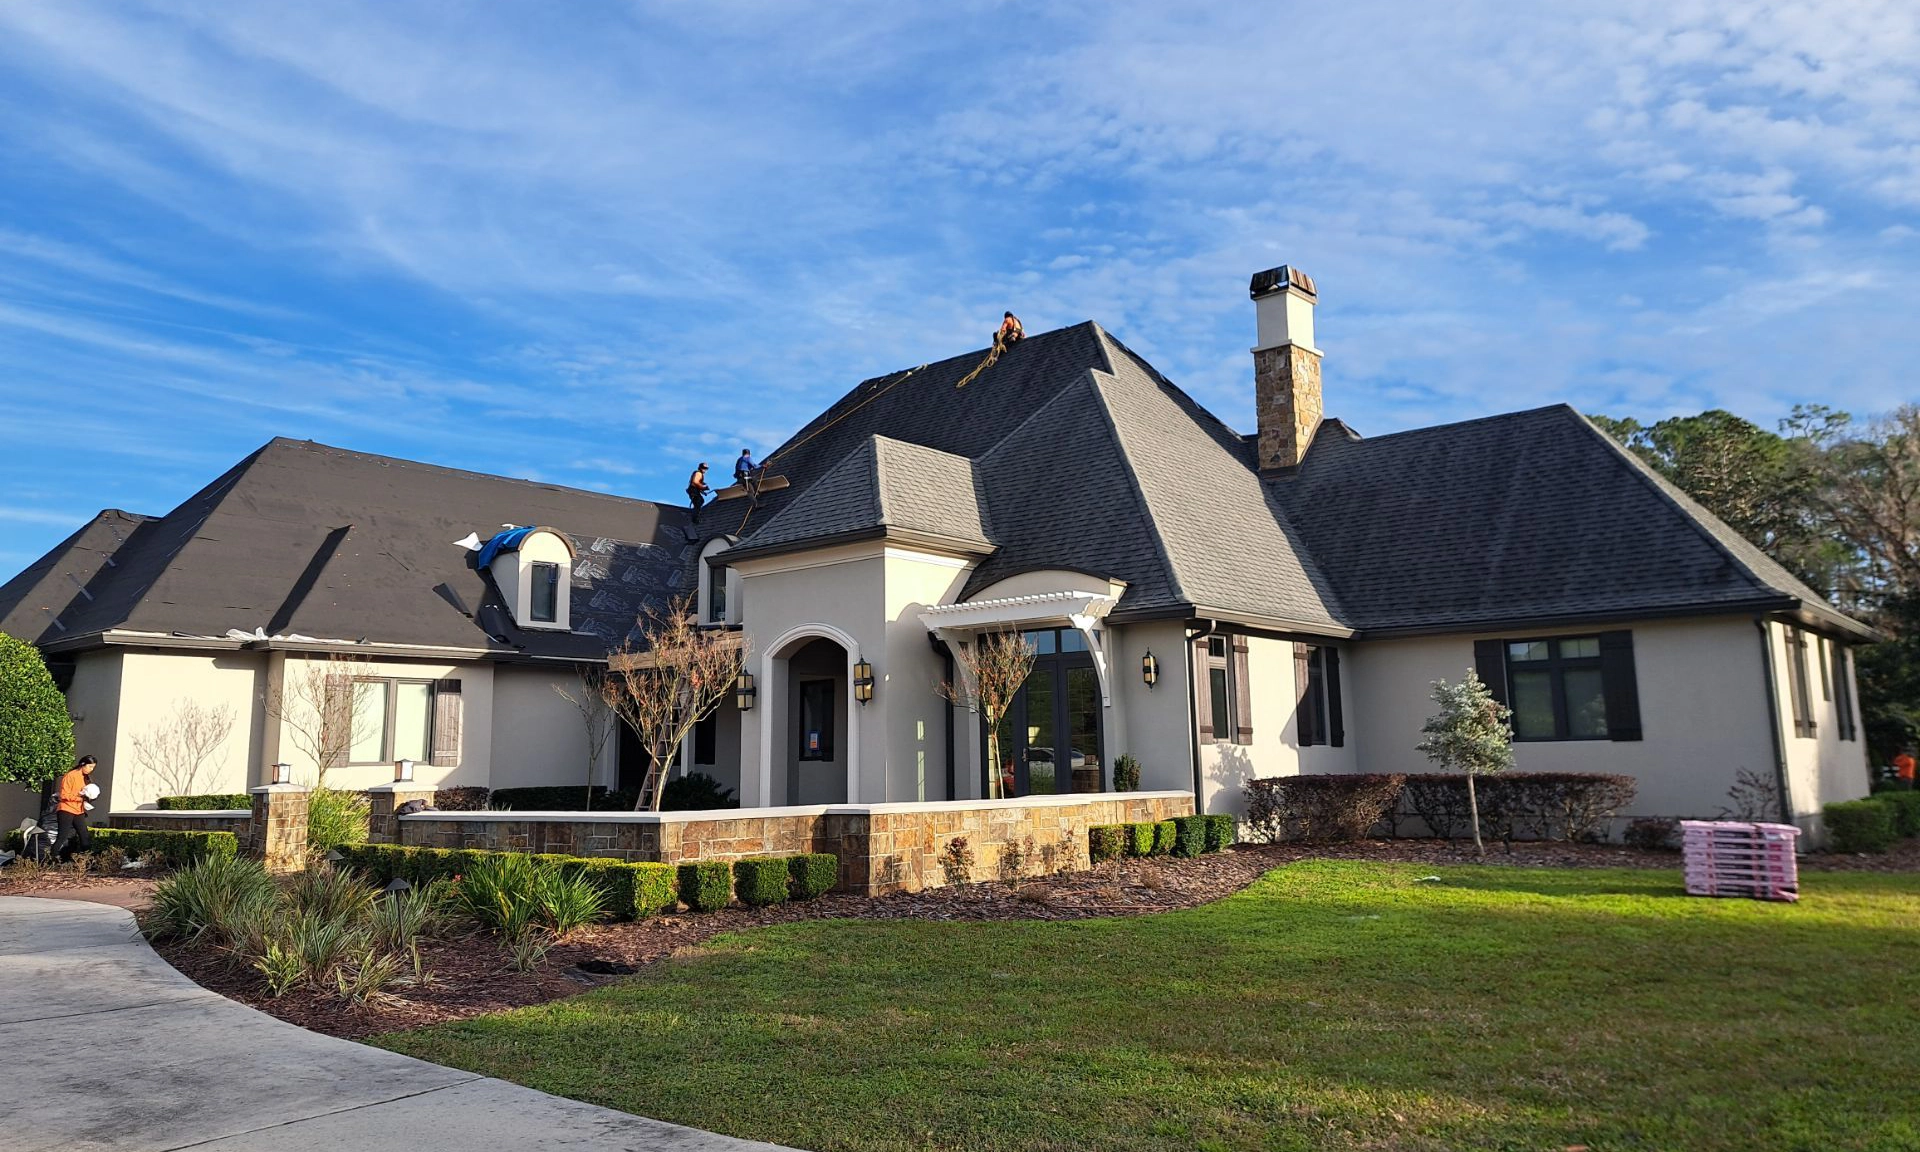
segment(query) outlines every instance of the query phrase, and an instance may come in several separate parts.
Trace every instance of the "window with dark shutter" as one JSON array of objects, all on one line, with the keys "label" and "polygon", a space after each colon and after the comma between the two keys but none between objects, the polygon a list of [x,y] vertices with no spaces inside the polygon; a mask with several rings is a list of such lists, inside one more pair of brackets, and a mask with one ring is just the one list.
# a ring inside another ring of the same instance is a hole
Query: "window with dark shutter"
[{"label": "window with dark shutter", "polygon": [[1251,698],[1246,688],[1248,654],[1244,639],[1215,635],[1196,640],[1193,651],[1195,663],[1195,701],[1198,736],[1200,743],[1225,742],[1248,744],[1252,739]]},{"label": "window with dark shutter", "polygon": [[1344,722],[1339,649],[1327,646],[1323,650],[1327,707],[1327,724],[1328,744],[1333,747],[1342,747],[1344,743]]},{"label": "window with dark shutter", "polygon": [[1474,641],[1476,673],[1496,701],[1510,707],[1505,657],[1507,641],[1494,639]]},{"label": "window with dark shutter", "polygon": [[1252,697],[1249,687],[1249,650],[1246,638],[1237,636],[1231,639],[1230,671],[1233,724],[1233,743],[1249,746],[1253,742]]},{"label": "window with dark shutter", "polygon": [[1617,631],[1595,635],[1476,641],[1476,670],[1492,695],[1510,708],[1515,741],[1613,740],[1638,742],[1642,737],[1631,632]]},{"label": "window with dark shutter", "polygon": [[1791,626],[1783,628],[1788,653],[1789,675],[1789,693],[1795,736],[1803,738],[1817,737],[1817,725],[1812,716],[1810,684],[1807,662],[1807,646],[1805,632]]},{"label": "window with dark shutter", "polygon": [[443,679],[435,682],[432,700],[432,747],[429,762],[437,767],[454,767],[460,764],[462,738],[463,708],[460,679]]},{"label": "window with dark shutter", "polygon": [[1193,662],[1196,727],[1199,742],[1205,744],[1215,740],[1214,711],[1212,696],[1213,690],[1209,652],[1209,637],[1194,641],[1191,656]]},{"label": "window with dark shutter", "polygon": [[1823,635],[1816,638],[1816,663],[1818,667],[1823,701],[1833,700],[1829,665],[1830,659],[1830,643]]},{"label": "window with dark shutter", "polygon": [[1293,659],[1296,729],[1296,743],[1300,748],[1320,744],[1319,729],[1320,710],[1314,700],[1314,678],[1311,646],[1296,641],[1293,645]]},{"label": "window with dark shutter", "polygon": [[1638,741],[1643,738],[1637,691],[1637,678],[1631,632],[1624,630],[1600,633],[1599,648],[1605,705],[1606,736],[1613,741]]}]

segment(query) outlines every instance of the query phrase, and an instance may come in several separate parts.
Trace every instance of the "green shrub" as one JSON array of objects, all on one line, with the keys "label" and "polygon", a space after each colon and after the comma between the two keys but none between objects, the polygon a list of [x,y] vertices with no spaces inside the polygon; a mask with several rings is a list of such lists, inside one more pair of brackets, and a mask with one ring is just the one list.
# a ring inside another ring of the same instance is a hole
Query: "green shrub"
[{"label": "green shrub", "polygon": [[521,938],[535,927],[537,910],[535,895],[536,880],[541,867],[530,856],[520,853],[494,853],[480,859],[454,888],[454,903],[458,910],[482,927],[512,941]]},{"label": "green shrub", "polygon": [[336,869],[321,863],[294,874],[283,881],[282,900],[289,910],[295,913],[311,912],[330,919],[357,920],[371,912],[375,894],[373,889],[366,885],[355,872],[347,868]]},{"label": "green shrub", "polygon": [[308,793],[308,848],[322,853],[345,845],[364,843],[368,838],[369,804],[363,794],[318,785]]},{"label": "green shrub", "polygon": [[831,890],[838,883],[838,861],[836,855],[823,853],[809,853],[786,857],[789,874],[791,898],[798,901],[811,900]]},{"label": "green shrub", "polygon": [[233,859],[238,853],[239,842],[236,834],[224,832],[101,828],[92,830],[94,842],[98,848],[117,847],[131,857],[164,866],[184,867],[212,858]]},{"label": "green shrub", "polygon": [[1171,853],[1177,836],[1177,827],[1171,819],[1153,824],[1154,833],[1151,851],[1151,855],[1164,856]]},{"label": "green shrub", "polygon": [[696,811],[736,809],[740,806],[730,789],[708,773],[693,772],[667,780],[662,792],[661,811]]},{"label": "green shrub", "polygon": [[75,757],[74,738],[67,700],[57,687],[39,651],[31,644],[0,632],[0,779],[37,789],[73,768]]},{"label": "green shrub", "polygon": [[756,908],[786,902],[791,871],[785,858],[752,858],[736,861],[733,865],[733,880],[735,892],[742,903]]},{"label": "green shrub", "polygon": [[1888,807],[1892,815],[1896,836],[1907,837],[1920,835],[1920,791],[1886,791],[1875,794],[1872,799]]},{"label": "green shrub", "polygon": [[674,865],[654,862],[637,862],[624,865],[634,878],[634,917],[639,918],[655,915],[674,908],[678,898],[678,870]]},{"label": "green shrub", "polygon": [[1823,806],[1824,821],[1832,850],[1844,853],[1882,853],[1895,841],[1894,810],[1877,798],[1829,803]]},{"label": "green shrub", "polygon": [[[557,867],[571,876],[580,877],[599,892],[604,912],[613,919],[628,920],[654,915],[673,906],[677,899],[677,872],[673,865],[646,862],[630,863],[609,858],[585,858],[543,853],[533,861]],[[494,856],[527,856],[523,853],[368,844],[339,848],[345,866],[352,868],[376,888],[383,888],[398,877],[416,888],[470,874],[480,862]]]},{"label": "green shrub", "polygon": [[1207,821],[1204,815],[1177,816],[1172,822],[1175,829],[1171,852],[1175,857],[1194,858],[1205,852],[1207,837]]},{"label": "green shrub", "polygon": [[1101,825],[1089,827],[1088,840],[1090,862],[1097,863],[1117,859],[1126,853],[1128,836],[1127,825]]},{"label": "green shrub", "polygon": [[1127,855],[1133,857],[1144,857],[1152,854],[1156,838],[1157,826],[1150,822],[1125,824],[1128,833]]},{"label": "green shrub", "polygon": [[1211,852],[1221,851],[1237,843],[1237,823],[1235,815],[1224,813],[1206,815],[1207,826],[1206,851]]},{"label": "green shrub", "polygon": [[607,910],[601,889],[583,873],[549,863],[536,865],[532,896],[535,907],[535,921],[546,928],[557,939],[562,939],[577,929],[606,918]]},{"label": "green shrub", "polygon": [[236,935],[245,935],[245,923],[270,917],[278,898],[276,886],[260,861],[230,856],[205,857],[158,884],[143,926],[149,938],[156,939],[209,939],[217,945],[230,943]]},{"label": "green shrub", "polygon": [[1140,765],[1137,759],[1130,754],[1123,754],[1115,760],[1113,768],[1113,787],[1116,792],[1138,791],[1140,778]]},{"label": "green shrub", "polygon": [[1623,833],[1623,842],[1629,846],[1644,850],[1670,850],[1677,847],[1678,821],[1670,817],[1640,817],[1630,821]]},{"label": "green shrub", "polygon": [[394,952],[407,951],[419,938],[437,936],[445,927],[445,907],[451,895],[446,881],[437,881],[425,887],[383,895],[376,900],[366,920],[374,943],[377,947]]},{"label": "green shrub", "polygon": [[159,797],[156,801],[156,809],[170,811],[201,811],[251,809],[251,796],[246,793],[228,794],[207,794]]},{"label": "green shrub", "polygon": [[732,869],[727,861],[700,861],[679,864],[679,899],[694,911],[715,911],[726,907],[730,900],[732,881]]}]

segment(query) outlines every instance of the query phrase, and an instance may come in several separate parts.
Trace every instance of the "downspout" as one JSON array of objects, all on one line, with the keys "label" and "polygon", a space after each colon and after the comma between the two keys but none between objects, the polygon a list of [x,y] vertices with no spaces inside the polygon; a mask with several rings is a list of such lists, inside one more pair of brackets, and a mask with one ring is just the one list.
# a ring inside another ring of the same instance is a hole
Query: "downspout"
[{"label": "downspout", "polygon": [[[946,798],[950,801],[958,798],[955,791],[957,781],[956,776],[955,722],[954,717],[955,705],[950,701],[946,701],[946,706],[943,710],[945,725],[945,772]],[[945,681],[949,684],[953,683],[955,675],[954,657],[950,646],[942,644],[945,667]]]},{"label": "downspout", "polygon": [[1190,740],[1193,786],[1196,814],[1201,813],[1203,805],[1202,768],[1197,719],[1197,675],[1196,662],[1193,656],[1195,642],[1213,634],[1217,629],[1217,620],[1205,620],[1205,627],[1199,631],[1185,630],[1186,641],[1184,662],[1187,668],[1188,719],[1190,727]]},{"label": "downspout", "polygon": [[1780,823],[1794,824],[1789,776],[1783,739],[1777,689],[1777,679],[1772,654],[1769,622],[1763,617],[1756,617],[1754,621],[1759,631],[1770,734],[1774,756],[1777,783],[1780,799]]}]

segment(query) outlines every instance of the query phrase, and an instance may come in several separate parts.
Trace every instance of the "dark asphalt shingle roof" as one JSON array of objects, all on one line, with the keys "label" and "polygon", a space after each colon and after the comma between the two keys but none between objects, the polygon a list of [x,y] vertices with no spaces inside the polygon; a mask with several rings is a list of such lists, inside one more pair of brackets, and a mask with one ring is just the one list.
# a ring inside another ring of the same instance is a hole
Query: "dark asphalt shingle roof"
[{"label": "dark asphalt shingle roof", "polygon": [[965,457],[872,434],[798,496],[765,519],[742,547],[769,548],[891,531],[937,538],[990,552],[974,463]]}]

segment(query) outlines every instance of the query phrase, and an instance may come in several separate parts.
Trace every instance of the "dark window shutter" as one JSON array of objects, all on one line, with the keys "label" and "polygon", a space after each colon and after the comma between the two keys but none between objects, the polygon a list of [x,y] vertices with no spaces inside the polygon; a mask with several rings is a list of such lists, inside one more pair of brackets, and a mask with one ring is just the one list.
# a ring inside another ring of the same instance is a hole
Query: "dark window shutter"
[{"label": "dark window shutter", "polygon": [[1637,684],[1631,631],[1613,631],[1600,633],[1599,642],[1608,734],[1612,741],[1640,741],[1643,737],[1637,694]]},{"label": "dark window shutter", "polygon": [[1293,664],[1296,726],[1296,742],[1298,747],[1309,747],[1320,743],[1319,727],[1317,710],[1310,706],[1312,667],[1310,646],[1296,641],[1293,645]]},{"label": "dark window shutter", "polygon": [[325,682],[321,722],[320,757],[330,762],[318,766],[321,771],[343,766],[350,758],[355,722],[355,711],[353,697],[354,681],[344,676],[328,676]]},{"label": "dark window shutter", "polygon": [[462,734],[463,701],[458,680],[441,680],[436,683],[433,698],[432,743],[430,762],[437,767],[451,767],[459,765]]},{"label": "dark window shutter", "polygon": [[1342,747],[1344,743],[1344,723],[1340,667],[1340,654],[1339,649],[1329,646],[1323,649],[1325,664],[1328,734],[1328,743],[1333,747]]},{"label": "dark window shutter", "polygon": [[1503,705],[1510,705],[1503,640],[1476,640],[1474,646],[1476,673],[1496,701]]},{"label": "dark window shutter", "polygon": [[1235,732],[1234,742],[1243,745],[1252,744],[1253,735],[1248,646],[1245,637],[1234,637],[1231,642],[1231,669]]},{"label": "dark window shutter", "polygon": [[1216,737],[1212,727],[1212,710],[1208,650],[1206,637],[1194,642],[1190,654],[1193,670],[1194,697],[1197,727],[1200,743],[1208,743],[1214,741]]},{"label": "dark window shutter", "polygon": [[1853,687],[1848,675],[1849,670],[1846,646],[1838,642],[1831,644],[1832,674],[1840,740],[1851,741],[1858,737],[1853,712]]}]

